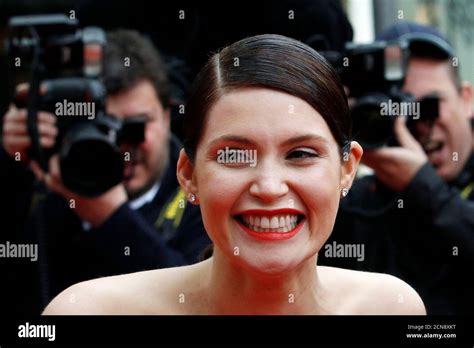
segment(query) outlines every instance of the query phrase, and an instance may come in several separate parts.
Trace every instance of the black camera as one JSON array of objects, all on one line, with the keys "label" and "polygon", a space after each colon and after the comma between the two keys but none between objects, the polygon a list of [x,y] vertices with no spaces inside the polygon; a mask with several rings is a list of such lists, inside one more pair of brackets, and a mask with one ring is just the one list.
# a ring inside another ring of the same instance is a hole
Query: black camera
[{"label": "black camera", "polygon": [[[122,121],[105,112],[106,90],[101,80],[103,52],[106,42],[106,36],[102,29],[95,27],[79,28],[77,20],[61,15],[13,16],[9,22],[9,37],[7,44],[10,65],[12,98],[17,107],[28,109],[28,132],[32,140],[30,156],[37,161],[44,170],[48,170],[48,158],[55,153],[59,153],[61,174],[65,186],[72,191],[85,196],[94,197],[103,193],[123,180],[124,163],[119,148],[120,143],[140,144],[144,139],[145,118],[138,118]],[[56,143],[53,148],[47,151],[40,146],[36,120],[38,111],[49,111],[57,116],[58,135]],[[14,87],[28,76],[29,88],[27,93],[16,92]]]},{"label": "black camera", "polygon": [[405,78],[409,52],[408,41],[402,40],[389,42],[383,41],[378,41],[368,44],[347,43],[343,52],[329,51],[323,38],[318,35],[309,39],[308,44],[317,50],[328,60],[338,73],[342,82],[349,90],[348,98],[354,98],[351,103],[351,112],[354,138],[366,149],[397,145],[394,133],[394,118],[400,116],[407,116],[407,126],[413,134],[417,137],[420,124],[428,125],[430,130],[438,115],[438,96],[432,95],[417,101],[411,94],[403,93],[401,89]]}]

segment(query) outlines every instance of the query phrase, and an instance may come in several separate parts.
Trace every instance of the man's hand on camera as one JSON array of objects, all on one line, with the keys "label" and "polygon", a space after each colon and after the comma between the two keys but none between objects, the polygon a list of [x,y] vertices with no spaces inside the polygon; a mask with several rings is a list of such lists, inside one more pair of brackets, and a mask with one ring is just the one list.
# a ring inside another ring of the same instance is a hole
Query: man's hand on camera
[{"label": "man's hand on camera", "polygon": [[123,184],[119,184],[103,194],[94,198],[90,198],[82,196],[68,190],[64,185],[61,178],[58,155],[54,155],[50,160],[49,165],[49,172],[45,173],[35,161],[31,161],[31,167],[38,180],[44,181],[49,190],[56,192],[66,199],[75,213],[84,221],[88,222],[94,227],[98,227],[110,217],[121,205],[127,201],[127,196]]},{"label": "man's hand on camera", "polygon": [[399,192],[404,191],[418,171],[428,160],[427,156],[421,146],[409,131],[405,124],[405,119],[402,117],[397,117],[395,121],[395,134],[400,146],[396,147],[386,147],[374,150],[364,150],[362,162],[373,169],[377,177],[387,186],[393,190]]},{"label": "man's hand on camera", "polygon": [[[31,145],[31,140],[28,133],[27,124],[27,113],[26,109],[18,109],[12,105],[4,116],[3,133],[3,146],[6,152],[13,158],[17,158],[17,154],[19,154],[21,163],[27,164],[29,160],[27,152]],[[50,148],[54,146],[58,131],[56,125],[56,117],[52,114],[45,112],[39,112],[37,116],[37,122],[40,139],[40,145],[45,148]]]}]

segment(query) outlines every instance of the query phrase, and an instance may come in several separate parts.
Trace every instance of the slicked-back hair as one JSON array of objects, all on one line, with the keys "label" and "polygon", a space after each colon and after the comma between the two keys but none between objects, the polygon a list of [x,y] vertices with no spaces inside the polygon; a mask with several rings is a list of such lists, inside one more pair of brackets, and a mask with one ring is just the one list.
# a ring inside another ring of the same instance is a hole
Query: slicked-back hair
[{"label": "slicked-back hair", "polygon": [[320,113],[328,125],[341,150],[351,139],[352,124],[345,92],[338,76],[329,63],[313,49],[299,41],[280,35],[266,34],[246,38],[226,47],[219,52],[211,56],[194,81],[187,104],[184,125],[184,148],[189,158],[194,161],[197,147],[201,137],[206,117],[210,109],[221,96],[233,90],[248,87],[261,87],[284,92],[304,100]]}]

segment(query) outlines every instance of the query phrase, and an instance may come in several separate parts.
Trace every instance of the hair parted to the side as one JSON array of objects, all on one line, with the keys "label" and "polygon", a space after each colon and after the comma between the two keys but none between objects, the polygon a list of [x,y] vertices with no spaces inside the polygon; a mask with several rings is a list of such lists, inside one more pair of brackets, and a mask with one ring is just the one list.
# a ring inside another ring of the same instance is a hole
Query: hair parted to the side
[{"label": "hair parted to the side", "polygon": [[226,47],[211,57],[197,76],[191,89],[186,109],[186,115],[184,123],[184,149],[189,158],[193,161],[195,157],[197,147],[201,137],[206,117],[210,109],[222,95],[233,90],[248,87],[260,87],[272,89],[288,93],[305,101],[318,111],[325,120],[338,144],[342,149],[351,139],[352,124],[346,96],[343,87],[337,74],[326,60],[313,49],[299,41],[280,35],[266,34],[246,38]]}]

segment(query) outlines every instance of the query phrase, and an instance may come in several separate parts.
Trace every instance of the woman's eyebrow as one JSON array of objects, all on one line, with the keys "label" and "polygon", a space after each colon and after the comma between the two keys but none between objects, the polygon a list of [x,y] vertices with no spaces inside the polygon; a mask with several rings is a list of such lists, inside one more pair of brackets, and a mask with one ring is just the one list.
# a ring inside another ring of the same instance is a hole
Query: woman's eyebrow
[{"label": "woman's eyebrow", "polygon": [[[323,143],[323,145],[329,145],[329,141],[324,137],[320,135],[314,134],[305,134],[288,139],[281,143],[282,146],[287,146],[306,141],[317,141]],[[233,135],[224,135],[215,139],[209,143],[209,147],[217,143],[226,141],[231,142],[241,143],[247,145],[251,145],[255,146],[257,144],[248,138],[243,136]]]},{"label": "woman's eyebrow", "polygon": [[212,146],[213,144],[226,141],[231,142],[235,142],[244,144],[249,145],[255,145],[255,142],[243,136],[231,135],[224,135],[215,139],[209,143],[209,146]]},{"label": "woman's eyebrow", "polygon": [[325,145],[329,145],[329,141],[324,137],[320,135],[314,134],[307,134],[298,136],[285,140],[282,144],[284,146],[292,145],[296,143],[307,141],[316,141],[321,142]]}]

